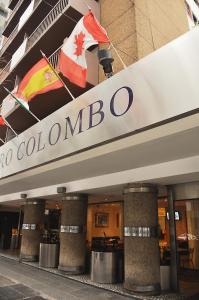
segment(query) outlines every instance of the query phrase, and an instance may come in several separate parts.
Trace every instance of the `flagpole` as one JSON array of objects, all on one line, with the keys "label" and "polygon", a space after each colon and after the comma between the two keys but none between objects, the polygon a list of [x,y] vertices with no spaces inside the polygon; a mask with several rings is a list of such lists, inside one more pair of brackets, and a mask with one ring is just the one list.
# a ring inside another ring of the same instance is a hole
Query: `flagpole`
[{"label": "flagpole", "polygon": [[55,70],[50,62],[44,53],[40,50],[41,53],[43,57],[47,62],[54,73],[57,77],[62,83],[64,87],[70,95],[73,100],[75,100],[75,98],[66,85],[62,79],[59,75],[57,71]]},{"label": "flagpole", "polygon": [[12,127],[7,121],[4,117],[3,119],[4,121],[7,126],[8,127],[12,130],[14,134],[18,137],[18,135],[14,129]]},{"label": "flagpole", "polygon": [[88,9],[90,12],[91,8],[87,3],[86,0],[83,0],[83,1],[85,5]]},{"label": "flagpole", "polygon": [[127,67],[126,65],[119,54],[117,50],[114,46],[112,42],[110,42],[111,47],[113,48],[120,61],[122,64],[124,69],[128,68]]},{"label": "flagpole", "polygon": [[40,119],[30,110],[26,110],[24,106],[24,109],[30,113],[39,123],[40,121]]},{"label": "flagpole", "polygon": [[[23,106],[23,102],[21,106],[27,111],[39,122],[40,122],[40,119],[31,111],[25,108],[25,106]],[[16,98],[18,97],[14,97],[16,96],[10,92],[6,87],[3,88],[13,97],[16,102],[20,105],[20,101]]]}]

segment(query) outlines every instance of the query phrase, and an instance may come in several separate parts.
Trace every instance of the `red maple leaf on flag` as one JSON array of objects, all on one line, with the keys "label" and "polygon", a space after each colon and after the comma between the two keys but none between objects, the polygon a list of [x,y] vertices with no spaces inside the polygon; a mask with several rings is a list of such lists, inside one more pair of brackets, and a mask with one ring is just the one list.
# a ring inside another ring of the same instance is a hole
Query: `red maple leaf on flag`
[{"label": "red maple leaf on flag", "polygon": [[77,35],[75,35],[75,40],[74,44],[75,43],[77,47],[75,52],[74,54],[78,56],[82,55],[83,49],[84,49],[83,47],[85,35],[82,31]]}]

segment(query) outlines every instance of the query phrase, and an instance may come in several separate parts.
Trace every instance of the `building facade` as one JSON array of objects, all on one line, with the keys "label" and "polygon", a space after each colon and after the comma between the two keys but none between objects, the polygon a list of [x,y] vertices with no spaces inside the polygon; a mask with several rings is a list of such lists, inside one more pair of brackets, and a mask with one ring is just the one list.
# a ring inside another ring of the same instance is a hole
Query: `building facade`
[{"label": "building facade", "polygon": [[[81,274],[91,269],[91,280],[99,282],[104,281],[94,272],[101,252],[116,256],[117,281],[124,281],[124,287],[131,292],[157,294],[164,289],[160,279],[161,273],[160,262],[171,262],[172,290],[178,289],[177,266],[193,263],[195,268],[199,268],[198,255],[198,222],[199,174],[197,137],[199,128],[198,113],[197,66],[198,28],[188,33],[187,4],[182,0],[111,0],[47,0],[18,1],[11,0],[8,8],[12,10],[3,32],[4,40],[0,53],[1,57],[0,88],[1,111],[10,126],[0,126],[1,148],[0,190],[1,214],[1,248],[19,248],[21,261],[39,261],[40,244],[60,244],[58,269],[68,274]],[[52,65],[56,68],[63,40],[69,36],[79,19],[88,12],[88,5],[107,32],[112,44],[110,48],[113,58],[114,77],[106,79],[97,57],[98,48],[94,47],[86,53],[88,68],[86,89],[81,88],[62,78],[77,100],[72,100],[70,94],[63,88],[37,96],[29,103],[31,111],[39,118],[39,122],[30,114],[17,105],[3,87],[15,92],[18,84],[31,67],[41,59],[40,49],[46,54]],[[178,260],[178,253],[184,246],[186,254]]]},{"label": "building facade", "polygon": [[[5,1],[1,1],[0,4],[0,17],[1,15],[0,20],[0,37],[1,35],[5,24],[5,21],[7,17],[8,13],[7,9],[6,9],[8,5],[8,0],[7,2]],[[0,43],[2,43],[1,40],[1,36],[0,38]]]}]

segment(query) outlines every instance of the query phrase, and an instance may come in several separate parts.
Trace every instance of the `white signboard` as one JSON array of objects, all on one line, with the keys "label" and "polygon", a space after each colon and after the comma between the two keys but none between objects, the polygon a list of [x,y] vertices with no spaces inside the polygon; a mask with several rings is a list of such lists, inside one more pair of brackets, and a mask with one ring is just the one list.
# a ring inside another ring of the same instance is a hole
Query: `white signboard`
[{"label": "white signboard", "polygon": [[185,113],[190,113],[199,108],[199,96],[198,79],[199,61],[198,57],[199,49],[199,27],[134,64],[98,85],[97,86],[66,105],[33,126],[0,148],[0,176],[4,177],[24,170],[86,149],[90,147],[95,147],[101,143],[108,142],[113,139],[127,134],[131,134],[137,130],[143,130],[150,125],[159,126],[160,122],[171,122],[175,116],[179,117]]},{"label": "white signboard", "polygon": [[26,38],[21,45],[16,51],[13,55],[12,58],[11,62],[10,71],[12,70],[21,59],[25,53],[26,49],[27,42],[27,38]]},{"label": "white signboard", "polygon": [[20,18],[18,27],[18,31],[19,31],[29,18],[33,11],[34,5],[34,0],[32,0],[30,4],[27,8],[23,14]]}]

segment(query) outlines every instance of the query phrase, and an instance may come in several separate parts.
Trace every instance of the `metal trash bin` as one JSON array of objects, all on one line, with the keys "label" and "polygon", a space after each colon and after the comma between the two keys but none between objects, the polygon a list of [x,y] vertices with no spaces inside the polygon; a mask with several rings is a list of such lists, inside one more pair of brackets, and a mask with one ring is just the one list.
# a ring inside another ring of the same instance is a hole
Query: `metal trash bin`
[{"label": "metal trash bin", "polygon": [[160,278],[161,290],[164,291],[170,291],[170,266],[164,265],[166,266],[161,265],[163,266],[160,266]]},{"label": "metal trash bin", "polygon": [[58,267],[59,257],[59,244],[54,244],[40,243],[40,249],[39,262],[39,266],[42,267],[50,268],[54,268]]},{"label": "metal trash bin", "polygon": [[12,235],[11,238],[10,249],[12,250],[17,249],[18,245],[18,236],[16,235]]},{"label": "metal trash bin", "polygon": [[116,252],[104,252],[92,251],[91,275],[91,280],[95,282],[102,283],[114,283],[118,282],[118,268],[117,263],[118,253]]}]

